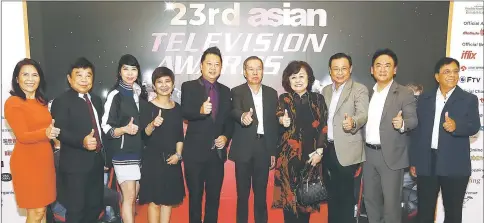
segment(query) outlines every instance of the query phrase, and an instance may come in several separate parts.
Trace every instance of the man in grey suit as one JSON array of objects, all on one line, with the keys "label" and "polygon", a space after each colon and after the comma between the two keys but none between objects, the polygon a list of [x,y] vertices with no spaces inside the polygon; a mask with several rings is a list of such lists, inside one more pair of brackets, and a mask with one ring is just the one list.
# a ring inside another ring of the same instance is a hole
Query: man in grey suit
[{"label": "man in grey suit", "polygon": [[366,143],[365,147],[366,161],[363,167],[364,197],[369,223],[400,223],[402,218],[401,211],[401,207],[403,180],[404,168],[409,167],[408,154],[408,139],[407,132],[415,128],[418,123],[416,112],[416,101],[411,91],[407,88],[397,83],[393,79],[397,71],[398,60],[396,55],[391,49],[383,49],[375,52],[372,59],[371,73],[376,81],[371,98],[368,111],[368,121],[366,127]]},{"label": "man in grey suit", "polygon": [[353,215],[355,202],[354,189],[354,175],[361,162],[365,161],[363,134],[361,129],[367,123],[369,100],[367,87],[359,83],[355,82],[351,79],[352,65],[352,60],[350,56],[343,53],[337,53],[330,57],[329,62],[329,67],[331,78],[333,83],[325,87],[322,93],[325,99],[326,104],[329,109],[328,122],[328,140],[329,144],[324,153],[323,162],[330,174],[326,181],[329,190],[330,196],[328,203],[328,223],[353,223],[354,219]]}]

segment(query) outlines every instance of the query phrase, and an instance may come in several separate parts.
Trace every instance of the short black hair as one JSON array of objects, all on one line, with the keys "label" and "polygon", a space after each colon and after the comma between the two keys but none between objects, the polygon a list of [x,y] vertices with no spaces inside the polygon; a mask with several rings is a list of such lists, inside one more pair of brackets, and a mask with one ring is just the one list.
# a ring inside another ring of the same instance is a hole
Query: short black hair
[{"label": "short black hair", "polygon": [[344,53],[337,53],[333,55],[329,58],[329,60],[328,67],[332,67],[331,66],[332,61],[337,59],[346,58],[348,61],[351,67],[352,65],[352,60],[351,56],[348,55]]},{"label": "short black hair", "polygon": [[313,71],[311,67],[307,62],[303,61],[291,61],[284,70],[283,72],[282,79],[282,85],[286,92],[291,93],[295,92],[291,88],[290,84],[289,77],[293,74],[299,73],[301,69],[304,68],[308,76],[308,84],[307,88],[306,88],[308,92],[311,92],[312,87],[315,81],[315,77],[313,73]]},{"label": "short black hair", "polygon": [[92,71],[93,77],[94,79],[95,68],[93,64],[87,59],[85,57],[81,57],[77,59],[76,60],[73,64],[71,64],[68,71],[68,75],[71,75],[73,70],[76,69],[81,68],[85,69],[90,68]]},{"label": "short black hair", "polygon": [[264,64],[261,58],[260,58],[256,56],[251,56],[247,58],[244,60],[243,67],[244,71],[245,70],[247,65],[247,62],[251,60],[259,60],[261,63],[263,68]]},{"label": "short black hair", "polygon": [[39,80],[39,85],[35,92],[35,97],[37,101],[44,105],[47,105],[48,101],[48,100],[44,95],[43,91],[45,88],[46,83],[44,74],[38,62],[32,59],[26,58],[24,58],[24,59],[18,62],[15,67],[13,73],[11,83],[12,89],[9,93],[13,96],[16,96],[21,98],[26,101],[26,96],[25,94],[20,87],[20,84],[18,83],[18,79],[22,67],[28,65],[32,65],[36,69],[39,76],[40,82]]},{"label": "short black hair", "polygon": [[445,65],[451,64],[452,63],[456,63],[457,66],[460,70],[460,65],[459,61],[453,58],[449,57],[444,57],[440,59],[439,59],[436,64],[434,68],[434,73],[436,74],[440,73],[440,68],[441,68]]},{"label": "short black hair", "polygon": [[380,49],[376,51],[373,55],[372,60],[372,66],[373,66],[377,58],[383,55],[387,55],[387,56],[391,57],[394,62],[394,66],[397,67],[398,63],[398,59],[395,53],[395,52],[388,48],[384,48],[386,49]]},{"label": "short black hair", "polygon": [[175,82],[175,76],[172,70],[168,68],[163,66],[164,67],[158,67],[153,71],[152,76],[152,84],[155,85],[156,80],[162,77],[169,76],[173,83]]},{"label": "short black hair", "polygon": [[200,63],[204,63],[203,62],[208,54],[212,54],[217,56],[219,57],[221,62],[223,62],[222,60],[222,56],[219,48],[215,46],[213,47],[211,47],[205,50],[202,55]]}]

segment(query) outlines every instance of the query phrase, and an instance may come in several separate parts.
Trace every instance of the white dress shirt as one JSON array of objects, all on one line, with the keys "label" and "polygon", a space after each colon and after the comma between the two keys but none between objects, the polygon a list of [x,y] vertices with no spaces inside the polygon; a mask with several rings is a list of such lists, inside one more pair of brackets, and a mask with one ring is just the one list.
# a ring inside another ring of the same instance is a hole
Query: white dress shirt
[{"label": "white dress shirt", "polygon": [[368,144],[379,145],[381,144],[380,135],[380,126],[382,114],[386,99],[390,88],[393,82],[393,79],[386,87],[379,92],[377,90],[377,84],[375,84],[373,88],[374,92],[372,96],[369,104],[368,115],[368,120],[366,126],[366,141]]},{"label": "white dress shirt", "polygon": [[431,148],[434,149],[438,149],[439,130],[440,128],[440,118],[441,116],[446,102],[453,92],[455,88],[455,87],[449,91],[445,98],[439,88],[437,89],[436,98],[435,111],[433,128],[432,135]]},{"label": "white dress shirt", "polygon": [[263,117],[263,103],[262,90],[262,86],[260,86],[258,91],[256,95],[250,86],[249,87],[249,88],[251,91],[252,96],[254,105],[255,107],[255,112],[257,116],[258,123],[257,130],[257,134],[264,134],[264,127],[263,122],[264,124]]},{"label": "white dress shirt", "polygon": [[[91,102],[91,103],[93,110],[98,131],[99,137],[102,143],[101,131],[102,133],[99,121],[98,116],[96,109],[93,104],[92,102],[92,98],[91,98],[90,94],[87,94],[88,97]],[[78,93],[78,96],[84,100],[85,100],[84,98],[84,94],[80,93]]]},{"label": "white dress shirt", "polygon": [[328,133],[328,139],[334,141],[333,132],[333,120],[336,109],[338,103],[346,82],[345,81],[337,90],[334,82],[332,85],[332,96],[329,108],[328,121],[327,119]]}]

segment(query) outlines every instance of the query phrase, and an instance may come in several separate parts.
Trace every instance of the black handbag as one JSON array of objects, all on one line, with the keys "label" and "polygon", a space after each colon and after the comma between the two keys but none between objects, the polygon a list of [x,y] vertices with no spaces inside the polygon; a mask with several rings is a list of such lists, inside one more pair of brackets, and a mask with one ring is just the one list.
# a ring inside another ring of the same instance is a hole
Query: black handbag
[{"label": "black handbag", "polygon": [[[312,205],[317,204],[328,201],[329,195],[326,186],[324,185],[320,175],[318,174],[313,175],[312,173],[315,172],[315,169],[311,167],[309,171],[306,171],[308,166],[311,164],[306,164],[305,168],[301,172],[301,180],[299,184],[294,191],[296,198],[297,203],[304,206]],[[307,174],[303,173],[307,172]]]}]

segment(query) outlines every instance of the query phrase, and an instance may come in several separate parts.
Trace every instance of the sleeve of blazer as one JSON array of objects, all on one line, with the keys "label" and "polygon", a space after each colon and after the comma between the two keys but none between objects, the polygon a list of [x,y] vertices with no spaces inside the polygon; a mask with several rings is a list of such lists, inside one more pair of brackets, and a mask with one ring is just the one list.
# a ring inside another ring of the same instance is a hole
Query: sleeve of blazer
[{"label": "sleeve of blazer", "polygon": [[[417,125],[417,127],[411,131],[409,133],[410,137],[409,156],[409,162],[410,166],[415,166],[416,164],[416,159],[419,153],[418,149],[420,148],[420,142],[421,144],[420,138],[421,132],[421,125]],[[424,118],[420,116],[423,114],[421,113],[422,105],[421,106],[422,101],[418,99],[417,104],[417,119]]]},{"label": "sleeve of blazer", "polygon": [[356,123],[356,127],[351,130],[352,135],[357,133],[359,129],[366,124],[368,117],[369,99],[369,95],[368,90],[366,86],[360,85],[359,87],[355,89],[354,102],[355,104],[355,113],[356,115],[352,118],[354,119]]},{"label": "sleeve of blazer", "polygon": [[[230,107],[229,109],[229,113],[227,114],[223,124],[223,130],[222,134],[227,137],[227,142],[226,146],[228,146],[229,141],[231,140],[234,129],[234,121],[233,121],[231,116],[230,111],[232,111],[232,101],[229,103],[228,103]],[[230,95],[230,89],[228,88],[226,88],[226,94]],[[231,100],[230,98],[229,96],[229,100]]]},{"label": "sleeve of blazer", "polygon": [[320,122],[318,127],[319,131],[318,137],[316,143],[317,141],[317,144],[315,149],[323,148],[327,148],[328,143],[327,130],[328,109],[325,102],[324,98],[321,94],[317,94],[319,103],[318,101],[320,112]]},{"label": "sleeve of blazer", "polygon": [[[274,114],[275,115],[270,117],[273,117],[275,119],[274,122],[275,123],[273,127],[271,128],[273,132],[273,134],[272,132],[274,139],[272,147],[271,145],[271,150],[269,151],[272,157],[273,156],[277,156],[278,153],[277,148],[277,143],[280,133],[279,135],[279,130],[281,127],[280,123],[279,125],[278,117]],[[272,93],[270,97],[271,102],[273,99],[276,103],[275,106],[277,106],[278,97],[277,92],[276,90],[272,89],[271,89],[273,93]],[[266,122],[269,123],[271,122]]]},{"label": "sleeve of blazer", "polygon": [[405,89],[405,90],[401,92],[402,98],[402,114],[404,121],[404,126],[405,130],[403,131],[407,132],[417,127],[418,123],[416,108],[416,100],[412,93],[409,89]]},{"label": "sleeve of blazer", "polygon": [[202,119],[206,117],[205,115],[201,114],[200,113],[200,109],[203,103],[195,100],[199,98],[194,95],[190,95],[190,93],[194,94],[193,93],[192,89],[189,88],[189,86],[188,82],[184,82],[181,87],[181,100],[182,114],[184,119],[191,121]]},{"label": "sleeve of blazer", "polygon": [[241,117],[244,112],[242,109],[242,101],[243,97],[240,92],[240,90],[238,91],[237,92],[238,88],[235,88],[231,90],[232,100],[232,108],[231,115],[235,122],[236,122],[242,125],[241,121]]},{"label": "sleeve of blazer", "polygon": [[74,127],[72,122],[75,117],[70,117],[69,114],[70,114],[68,104],[66,104],[71,102],[65,101],[65,98],[61,97],[61,98],[56,99],[52,102],[51,111],[52,116],[55,121],[55,127],[62,129],[58,137],[59,141],[70,146],[64,148],[73,148],[80,149],[84,150],[83,141],[86,135],[84,135],[72,132],[69,127]]},{"label": "sleeve of blazer", "polygon": [[106,101],[104,105],[104,110],[105,112],[102,117],[101,127],[103,132],[105,133],[107,139],[111,139],[120,138],[114,136],[114,129],[117,128],[121,127],[119,121],[120,100],[119,96],[116,91],[113,91],[108,94]]},{"label": "sleeve of blazer", "polygon": [[[455,136],[469,137],[475,134],[479,131],[480,124],[479,115],[478,104],[478,100],[476,96],[471,94],[471,98],[468,103],[466,113],[464,116],[456,117],[454,120],[456,124],[456,128],[454,132],[452,134]],[[449,117],[453,119],[452,114],[449,113]]]}]

